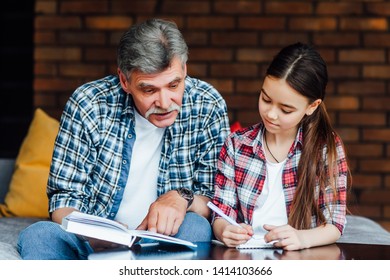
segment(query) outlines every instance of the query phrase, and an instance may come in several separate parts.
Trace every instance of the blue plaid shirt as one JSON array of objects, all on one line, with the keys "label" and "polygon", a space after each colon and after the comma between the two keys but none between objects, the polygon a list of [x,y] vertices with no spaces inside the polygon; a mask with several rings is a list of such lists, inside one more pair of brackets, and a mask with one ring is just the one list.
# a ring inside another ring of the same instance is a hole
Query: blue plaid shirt
[{"label": "blue plaid shirt", "polygon": [[[77,89],[66,104],[61,120],[59,132],[56,139],[48,182],[49,212],[65,207],[71,207],[87,213],[115,219],[124,192],[130,167],[131,161],[132,149],[136,140],[135,130],[134,107],[132,97],[123,91],[117,76],[110,76],[85,84]],[[161,154],[157,184],[157,196],[179,187],[191,188],[195,194],[204,195],[211,198],[214,192],[213,184],[219,152],[230,130],[226,106],[225,102],[216,89],[207,83],[186,76],[182,108],[174,124],[166,129]]]}]

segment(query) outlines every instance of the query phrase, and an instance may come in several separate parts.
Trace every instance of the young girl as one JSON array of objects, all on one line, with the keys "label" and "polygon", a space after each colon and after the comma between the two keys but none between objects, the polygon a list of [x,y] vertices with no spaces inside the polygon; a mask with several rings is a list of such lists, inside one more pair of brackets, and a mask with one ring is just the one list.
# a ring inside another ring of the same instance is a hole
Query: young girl
[{"label": "young girl", "polygon": [[333,243],[340,237],[346,223],[346,202],[347,180],[349,173],[342,141],[332,127],[324,104],[325,90],[328,79],[326,65],[319,53],[309,46],[301,43],[297,43],[283,48],[269,66],[260,93],[258,106],[261,119],[260,123],[233,133],[227,139],[220,153],[215,183],[215,195],[213,202],[227,215],[239,223],[241,227],[233,225],[216,215],[213,221],[214,235],[227,246],[233,247],[247,242],[253,234],[262,234],[266,242],[277,242],[273,245],[287,250],[296,250]]}]

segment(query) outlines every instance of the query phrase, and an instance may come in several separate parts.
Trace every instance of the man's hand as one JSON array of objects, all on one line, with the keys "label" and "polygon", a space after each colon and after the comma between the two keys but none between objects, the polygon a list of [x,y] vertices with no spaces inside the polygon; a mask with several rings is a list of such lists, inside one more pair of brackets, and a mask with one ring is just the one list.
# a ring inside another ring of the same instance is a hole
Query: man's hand
[{"label": "man's hand", "polygon": [[148,214],[137,228],[141,230],[147,230],[160,233],[167,235],[173,235],[177,234],[179,228],[183,221],[187,211],[187,207],[188,203],[184,198],[180,196],[176,190],[172,190],[161,196],[150,206]]}]

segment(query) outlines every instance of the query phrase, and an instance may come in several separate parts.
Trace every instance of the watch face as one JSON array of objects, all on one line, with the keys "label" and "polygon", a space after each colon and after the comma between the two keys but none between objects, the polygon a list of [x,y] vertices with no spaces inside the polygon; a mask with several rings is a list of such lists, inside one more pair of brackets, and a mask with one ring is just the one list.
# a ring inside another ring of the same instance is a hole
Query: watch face
[{"label": "watch face", "polygon": [[192,192],[189,190],[184,188],[183,190],[182,188],[182,191],[183,195],[188,196],[186,197],[191,196]]},{"label": "watch face", "polygon": [[193,192],[191,190],[184,188],[179,188],[178,191],[181,196],[187,200],[188,200],[188,201],[193,199]]}]

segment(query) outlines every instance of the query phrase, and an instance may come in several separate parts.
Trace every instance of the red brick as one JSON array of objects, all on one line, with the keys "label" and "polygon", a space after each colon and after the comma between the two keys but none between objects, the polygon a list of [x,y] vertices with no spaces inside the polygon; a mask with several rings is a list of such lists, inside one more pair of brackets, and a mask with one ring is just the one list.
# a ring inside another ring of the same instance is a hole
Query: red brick
[{"label": "red brick", "polygon": [[54,63],[48,63],[38,62],[34,64],[34,75],[37,76],[55,76],[58,74],[57,65]]},{"label": "red brick", "polygon": [[337,127],[336,130],[345,143],[350,142],[355,142],[359,141],[359,129],[355,128]]},{"label": "red brick", "polygon": [[384,217],[389,218],[390,218],[390,206],[386,206],[385,208],[384,206]]},{"label": "red brick", "polygon": [[265,1],[265,12],[266,14],[287,15],[302,15],[311,14],[312,12],[312,7],[311,3],[299,2],[287,2],[269,1]]},{"label": "red brick", "polygon": [[346,97],[348,96],[338,97],[330,96],[325,99],[325,103],[328,110],[341,110],[339,111],[348,110],[355,110],[359,108],[359,102],[358,98],[354,97]]},{"label": "red brick", "polygon": [[359,112],[345,113],[341,112],[340,115],[340,122],[339,120],[340,125],[344,125],[348,126],[349,125],[370,126],[385,126],[386,124],[386,112],[380,113],[375,113],[369,112],[365,113],[363,112]]},{"label": "red brick", "polygon": [[308,42],[309,40],[309,36],[307,33],[299,32],[293,32],[295,33],[287,32],[274,32],[264,31],[262,34],[262,45],[267,46],[277,46],[281,48],[294,43],[297,42]]},{"label": "red brick", "polygon": [[81,27],[81,21],[80,17],[72,16],[36,16],[35,19],[35,26],[36,30],[60,30],[67,29],[65,30],[72,29],[80,29]]},{"label": "red brick", "polygon": [[335,30],[337,26],[337,22],[335,18],[331,17],[295,17],[290,19],[289,23],[289,27],[292,31],[293,30],[320,31],[324,31]]},{"label": "red brick", "polygon": [[232,15],[241,14],[260,14],[262,10],[261,8],[261,4],[259,1],[241,0],[239,1],[212,1],[212,2],[215,12],[222,14],[234,14]]},{"label": "red brick", "polygon": [[78,32],[74,32],[70,31],[72,32],[61,32],[59,35],[59,41],[61,44],[68,45],[101,45],[106,44],[107,39],[105,34],[103,32],[91,31]]},{"label": "red brick", "polygon": [[355,78],[359,78],[360,76],[360,71],[358,67],[350,65],[334,65],[330,64],[332,65],[328,65],[328,74],[330,79],[340,79]]},{"label": "red brick", "polygon": [[244,0],[236,1],[232,1],[228,0],[230,1],[212,1],[213,8],[216,13],[225,14],[234,14],[232,15],[241,14],[260,14],[262,10],[261,7],[261,3],[258,1]]},{"label": "red brick", "polygon": [[187,27],[191,29],[197,29],[218,30],[222,30],[231,29],[235,26],[234,19],[233,17],[221,16],[214,17],[210,16],[200,16],[196,17],[192,16],[189,16],[187,20]]},{"label": "red brick", "polygon": [[194,62],[203,61],[207,62],[220,61],[231,61],[233,57],[233,50],[229,49],[209,48],[194,48],[196,47],[190,49],[189,55],[189,59]]},{"label": "red brick", "polygon": [[380,3],[368,3],[366,4],[366,8],[367,12],[374,15],[385,16],[390,16],[390,3],[386,2],[388,1],[383,2],[383,1]]},{"label": "red brick", "polygon": [[97,1],[90,0],[86,1],[64,1],[59,3],[60,7],[60,13],[65,14],[80,14],[80,12],[85,13],[108,13],[108,9],[109,5],[107,1]]},{"label": "red brick", "polygon": [[208,82],[212,85],[221,93],[223,93],[224,96],[232,94],[234,92],[234,88],[233,81],[230,79],[213,79],[205,78],[207,79],[203,79]]},{"label": "red brick", "polygon": [[204,78],[210,76],[208,72],[208,67],[206,63],[192,63],[190,59],[189,63],[187,63],[187,69],[188,75],[195,77],[202,78]]},{"label": "red brick", "polygon": [[390,47],[390,34],[386,33],[367,33],[363,35],[364,45],[368,47]]},{"label": "red brick", "polygon": [[377,96],[379,97],[365,98],[363,100],[363,104],[362,108],[365,110],[373,110],[377,111],[378,110],[382,110],[389,111],[390,109],[390,97],[381,97]]},{"label": "red brick", "polygon": [[131,13],[136,15],[139,14],[152,14],[156,12],[155,10],[157,2],[157,0],[149,1],[151,0],[131,0],[131,2],[128,0],[117,0],[113,1],[110,1],[111,9],[112,13],[114,14]]},{"label": "red brick", "polygon": [[363,67],[363,77],[366,78],[371,78],[386,79],[390,79],[390,66],[378,65],[368,65]]},{"label": "red brick", "polygon": [[363,10],[363,3],[355,3],[357,2],[349,3],[343,3],[345,2],[338,3],[331,1],[333,2],[325,2],[317,1],[316,14],[321,15],[332,15],[336,16],[345,15],[358,15],[362,14]]},{"label": "red brick", "polygon": [[385,141],[385,142],[389,141],[390,137],[390,128],[388,129],[381,129],[377,128],[379,129],[363,129],[363,141]]},{"label": "red brick", "polygon": [[380,175],[360,174],[352,174],[352,188],[355,189],[380,189],[381,185],[382,179]]},{"label": "red brick", "polygon": [[213,32],[211,35],[211,41],[212,45],[221,46],[256,46],[258,42],[258,36],[256,32],[227,32],[223,31],[221,32]]},{"label": "red brick", "polygon": [[72,91],[72,92],[80,85],[80,81],[76,79],[72,78],[73,79],[55,78],[36,78],[34,81],[34,91],[48,91],[55,92],[60,90],[61,91],[68,91],[66,92]]},{"label": "red brick", "polygon": [[35,13],[38,14],[55,14],[57,11],[57,5],[56,1],[35,1]]},{"label": "red brick", "polygon": [[315,45],[320,46],[332,46],[330,47],[347,46],[349,47],[354,46],[359,46],[360,42],[359,34],[355,33],[336,33],[338,32],[327,33],[319,32],[321,33],[317,33],[313,34],[313,41]]},{"label": "red brick", "polygon": [[254,17],[248,16],[250,17],[240,17],[238,20],[238,25],[239,29],[247,30],[268,30],[266,31],[275,30],[282,30],[285,28],[285,24],[286,20],[284,17]]},{"label": "red brick", "polygon": [[85,20],[86,27],[91,29],[108,30],[121,30],[125,30],[129,28],[133,23],[133,21],[130,17],[126,16],[88,16]]},{"label": "red brick", "polygon": [[361,202],[364,202],[372,204],[381,204],[390,201],[390,190],[375,190],[371,191],[366,191],[362,192],[361,198]]},{"label": "red brick", "polygon": [[257,96],[241,95],[229,95],[231,96],[226,96],[226,102],[228,106],[228,108],[235,109],[241,109],[239,110],[245,109],[249,109],[256,110],[257,108]]},{"label": "red brick", "polygon": [[238,50],[237,55],[237,59],[238,61],[247,62],[271,62],[273,57],[276,55],[279,50],[277,49],[264,49],[258,48],[254,49],[252,48],[250,49],[246,48],[242,48]]},{"label": "red brick", "polygon": [[322,48],[318,48],[318,47],[316,48],[326,63],[329,65],[335,62],[336,60],[336,51],[334,49]]},{"label": "red brick", "polygon": [[81,49],[77,47],[36,47],[34,52],[34,56],[35,60],[42,61],[71,61],[80,60],[81,56]]},{"label": "red brick", "polygon": [[379,218],[381,217],[381,207],[379,206],[367,205],[350,205],[348,208],[351,212],[352,215],[355,215],[368,217],[372,219]]},{"label": "red brick", "polygon": [[230,77],[234,78],[243,77],[257,77],[258,70],[256,64],[246,63],[230,63],[222,64],[218,63],[218,64],[214,63],[216,64],[211,65],[211,75],[217,77]]},{"label": "red brick", "polygon": [[386,18],[374,18],[352,17],[350,18],[344,18],[340,19],[340,26],[341,30],[345,30],[366,31],[384,31],[388,29],[388,25],[387,20]]},{"label": "red brick", "polygon": [[190,31],[186,31],[188,32],[183,32],[183,36],[185,39],[191,51],[192,47],[193,46],[208,46],[208,36],[207,32],[199,31],[201,32]]},{"label": "red brick", "polygon": [[98,61],[100,62],[105,61],[107,62],[116,61],[116,48],[88,48],[84,50],[85,54],[85,59],[88,61]]},{"label": "red brick", "polygon": [[251,80],[243,79],[237,79],[236,82],[236,90],[239,92],[244,93],[248,93],[253,94],[259,96],[263,81],[263,78],[258,77],[260,78],[256,79],[249,79]]},{"label": "red brick", "polygon": [[384,51],[385,50],[376,50],[358,49],[352,50],[348,49],[350,50],[340,50],[339,53],[339,58],[340,62],[356,62],[360,63],[365,62],[377,62],[382,63],[386,61],[386,55]]},{"label": "red brick", "polygon": [[46,45],[54,45],[56,42],[56,35],[54,31],[38,31],[34,33],[34,44],[39,45],[43,44]]},{"label": "red brick", "polygon": [[190,0],[182,1],[177,1],[179,0],[174,1],[170,0],[172,1],[163,1],[161,12],[163,13],[174,14],[209,14],[210,10],[210,3],[205,1],[188,1]]},{"label": "red brick", "polygon": [[383,145],[380,143],[371,144],[369,143],[363,143],[359,142],[361,143],[349,143],[345,145],[347,153],[349,158],[353,158],[357,159],[370,157],[371,158],[381,157],[383,154]]},{"label": "red brick", "polygon": [[385,94],[386,90],[384,81],[362,81],[358,80],[360,81],[340,81],[338,84],[337,90],[340,94],[355,95],[359,96],[360,95],[365,95],[369,96],[376,95],[381,95]]},{"label": "red brick", "polygon": [[95,64],[79,63],[73,64],[60,65],[59,72],[61,76],[68,77],[89,77],[92,79],[97,79],[102,77],[105,76],[105,66],[102,64]]},{"label": "red brick", "polygon": [[257,109],[248,109],[244,111],[242,110],[238,110],[237,113],[237,119],[243,127],[247,127],[251,125],[255,124],[261,121],[261,118]]}]

